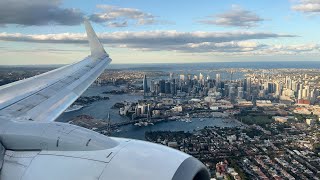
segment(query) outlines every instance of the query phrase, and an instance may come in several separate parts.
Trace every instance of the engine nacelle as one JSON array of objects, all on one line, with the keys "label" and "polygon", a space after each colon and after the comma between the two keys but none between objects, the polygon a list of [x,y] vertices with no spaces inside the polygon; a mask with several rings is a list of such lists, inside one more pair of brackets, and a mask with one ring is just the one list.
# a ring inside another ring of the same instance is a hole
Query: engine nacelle
[{"label": "engine nacelle", "polygon": [[[52,122],[53,123],[19,122],[10,122],[0,127],[0,140],[6,149],[3,161],[0,180],[67,180],[73,179],[82,180],[108,180],[112,179],[127,180],[164,180],[168,179],[177,180],[208,180],[210,176],[205,166],[195,158],[189,155],[174,149],[161,145],[143,141],[119,138],[108,137],[87,129],[69,124]],[[0,164],[1,162],[1,153],[0,155]]]}]

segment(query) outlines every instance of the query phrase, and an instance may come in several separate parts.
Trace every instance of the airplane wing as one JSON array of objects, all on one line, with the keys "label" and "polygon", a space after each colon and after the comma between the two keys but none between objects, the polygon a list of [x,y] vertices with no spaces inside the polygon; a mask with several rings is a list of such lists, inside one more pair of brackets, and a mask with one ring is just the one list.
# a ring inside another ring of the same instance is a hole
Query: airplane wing
[{"label": "airplane wing", "polygon": [[104,70],[111,60],[98,39],[89,22],[86,19],[85,24],[88,39],[91,51],[91,55],[80,61],[40,75],[16,82],[0,87],[0,116],[22,120],[39,121],[53,121],[79,97],[95,80]]},{"label": "airplane wing", "polygon": [[108,137],[93,131],[67,123],[53,122],[61,113],[79,97],[104,70],[111,60],[103,48],[92,28],[88,21],[84,21],[91,51],[91,55],[81,61],[37,76],[0,87],[0,180],[68,180],[72,179],[83,180],[150,180],[209,180],[209,174],[205,166],[195,158],[176,150],[160,145],[136,140]]}]

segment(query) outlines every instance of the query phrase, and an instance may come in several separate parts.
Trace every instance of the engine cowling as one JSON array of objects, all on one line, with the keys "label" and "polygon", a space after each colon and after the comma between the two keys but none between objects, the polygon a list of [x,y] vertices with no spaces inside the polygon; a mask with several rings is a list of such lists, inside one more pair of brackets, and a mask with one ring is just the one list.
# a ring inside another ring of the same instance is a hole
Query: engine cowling
[{"label": "engine cowling", "polygon": [[200,161],[193,157],[189,155],[176,150],[165,146],[147,142],[135,140],[131,140],[129,144],[120,150],[116,155],[109,163],[107,167],[101,177],[107,177],[104,179],[108,179],[108,175],[112,173],[119,174],[118,179],[143,179],[162,180],[166,179],[179,180],[206,180],[210,179],[208,171],[204,165]]},{"label": "engine cowling", "polygon": [[[161,145],[144,141],[120,138],[108,137],[84,128],[68,124],[52,122],[53,123],[17,122],[5,123],[0,130],[0,140],[6,149],[3,166],[1,172],[0,180],[54,180],[58,179],[63,180],[75,179],[80,180],[108,180],[112,179],[127,180],[170,180],[208,180],[210,176],[205,166],[197,159],[189,155],[174,149]],[[1,162],[1,153],[0,155],[0,164]]]}]

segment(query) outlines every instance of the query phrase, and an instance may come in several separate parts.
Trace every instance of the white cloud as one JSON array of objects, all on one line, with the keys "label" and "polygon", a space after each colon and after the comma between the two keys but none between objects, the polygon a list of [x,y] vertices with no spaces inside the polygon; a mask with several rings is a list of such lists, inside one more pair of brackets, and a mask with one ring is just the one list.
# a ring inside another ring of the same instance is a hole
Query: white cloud
[{"label": "white cloud", "polygon": [[292,8],[293,10],[298,11],[305,13],[317,14],[320,13],[320,0],[299,0],[299,2],[298,3],[293,5]]},{"label": "white cloud", "polygon": [[[103,23],[108,22],[108,26],[113,27],[124,27],[128,26],[128,22],[132,23],[136,25],[142,25],[155,24],[157,21],[155,16],[149,13],[144,12],[138,9],[130,8],[123,8],[115,6],[105,5],[97,5],[97,9],[98,8],[103,11],[100,13],[95,13],[90,16],[90,20],[99,23]],[[126,22],[125,24],[123,23]]]}]

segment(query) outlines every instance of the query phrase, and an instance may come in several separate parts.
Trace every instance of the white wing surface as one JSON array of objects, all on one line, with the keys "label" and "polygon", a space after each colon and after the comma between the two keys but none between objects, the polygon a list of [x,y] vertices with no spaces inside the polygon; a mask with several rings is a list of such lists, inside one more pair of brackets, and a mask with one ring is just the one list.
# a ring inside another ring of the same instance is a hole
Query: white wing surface
[{"label": "white wing surface", "polygon": [[167,147],[151,143],[134,140],[108,137],[98,133],[81,127],[66,123],[52,122],[87,89],[90,85],[104,70],[111,60],[99,41],[90,24],[86,20],[85,25],[91,51],[91,55],[81,61],[37,76],[0,87],[0,180],[68,180],[72,179],[83,180],[177,180],[209,180],[209,174],[205,166],[199,161],[189,155]]},{"label": "white wing surface", "polygon": [[37,76],[20,81],[5,85],[0,87],[0,117],[14,118],[16,119],[36,121],[53,121],[81,95],[95,80],[104,70],[111,60],[103,48],[89,22],[85,21],[86,30],[89,43],[91,50],[91,55],[79,62],[69,65],[60,68]]}]

